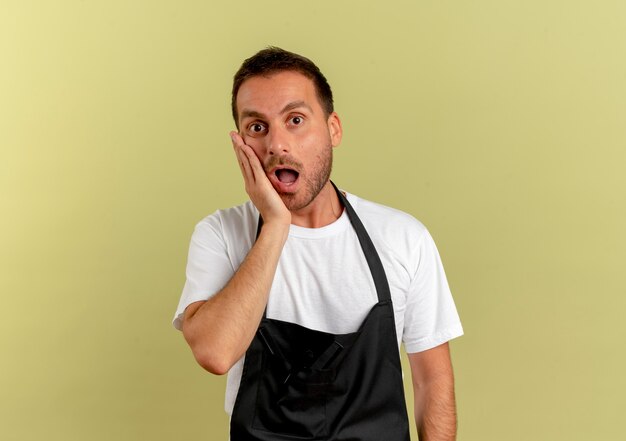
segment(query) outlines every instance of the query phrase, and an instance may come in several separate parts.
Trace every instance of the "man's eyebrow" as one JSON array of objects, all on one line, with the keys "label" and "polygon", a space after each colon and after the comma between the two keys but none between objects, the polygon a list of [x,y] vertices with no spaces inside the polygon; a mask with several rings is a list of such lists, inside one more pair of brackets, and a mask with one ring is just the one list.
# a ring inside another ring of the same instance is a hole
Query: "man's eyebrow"
[{"label": "man's eyebrow", "polygon": [[254,118],[258,118],[262,119],[266,116],[261,113],[254,110],[250,110],[244,109],[241,113],[241,119],[249,117]]},{"label": "man's eyebrow", "polygon": [[[280,114],[283,114],[293,110],[301,107],[305,108],[311,112],[314,110],[304,101],[300,100],[301,101],[296,101],[289,103],[285,106],[283,108],[280,112]],[[243,109],[241,112],[241,119],[248,118],[253,118],[266,119],[266,116],[262,113],[255,110],[249,109]]]},{"label": "man's eyebrow", "polygon": [[299,101],[292,102],[288,104],[281,110],[281,114],[287,113],[288,112],[297,108],[303,107],[307,109],[311,112],[313,112],[312,108],[304,101],[301,100]]}]

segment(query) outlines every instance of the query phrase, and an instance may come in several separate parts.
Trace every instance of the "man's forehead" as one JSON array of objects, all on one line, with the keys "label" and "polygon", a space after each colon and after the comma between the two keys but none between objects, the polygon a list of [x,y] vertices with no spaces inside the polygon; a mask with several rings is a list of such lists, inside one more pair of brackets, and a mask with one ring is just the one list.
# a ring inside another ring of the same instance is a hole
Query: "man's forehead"
[{"label": "man's forehead", "polygon": [[310,108],[315,105],[312,101],[317,101],[316,93],[314,84],[312,80],[298,72],[292,71],[281,71],[270,75],[256,76],[249,78],[242,83],[238,91],[236,100],[238,108],[242,111],[246,108],[251,107],[255,110],[260,110],[256,108],[272,108],[277,111],[276,107],[281,109],[289,104],[298,103],[305,105]]}]

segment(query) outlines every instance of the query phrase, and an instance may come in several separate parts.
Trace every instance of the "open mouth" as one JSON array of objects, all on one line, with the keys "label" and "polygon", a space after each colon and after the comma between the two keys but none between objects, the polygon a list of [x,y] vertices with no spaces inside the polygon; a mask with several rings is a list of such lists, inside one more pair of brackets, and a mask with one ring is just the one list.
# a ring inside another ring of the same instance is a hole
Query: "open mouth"
[{"label": "open mouth", "polygon": [[298,172],[292,169],[286,168],[279,168],[281,169],[276,169],[274,173],[276,177],[281,183],[286,184],[291,184],[295,182],[298,178],[299,174]]}]

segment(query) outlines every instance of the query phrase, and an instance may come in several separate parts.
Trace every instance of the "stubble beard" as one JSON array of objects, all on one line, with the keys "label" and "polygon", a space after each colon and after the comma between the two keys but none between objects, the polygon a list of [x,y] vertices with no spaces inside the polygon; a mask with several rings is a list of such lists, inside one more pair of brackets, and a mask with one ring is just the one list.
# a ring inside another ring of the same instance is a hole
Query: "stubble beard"
[{"label": "stubble beard", "polygon": [[333,158],[332,150],[332,146],[329,144],[320,157],[319,166],[312,170],[312,173],[309,177],[299,176],[304,179],[303,185],[305,190],[303,194],[279,193],[288,210],[294,212],[302,209],[306,207],[314,201],[329,180],[331,174]]}]

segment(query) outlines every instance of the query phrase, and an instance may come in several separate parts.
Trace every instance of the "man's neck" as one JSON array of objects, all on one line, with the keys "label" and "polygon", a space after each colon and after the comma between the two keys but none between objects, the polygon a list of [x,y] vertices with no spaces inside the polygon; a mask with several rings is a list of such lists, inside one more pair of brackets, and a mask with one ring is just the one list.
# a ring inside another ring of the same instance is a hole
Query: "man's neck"
[{"label": "man's neck", "polygon": [[305,207],[299,210],[291,212],[292,218],[291,223],[295,225],[307,228],[321,228],[334,222],[343,214],[343,207],[332,184],[328,181],[313,201]]}]

